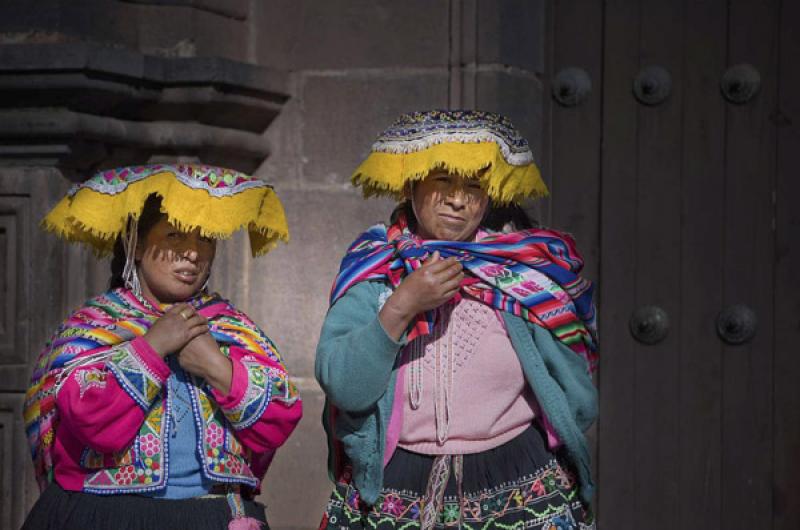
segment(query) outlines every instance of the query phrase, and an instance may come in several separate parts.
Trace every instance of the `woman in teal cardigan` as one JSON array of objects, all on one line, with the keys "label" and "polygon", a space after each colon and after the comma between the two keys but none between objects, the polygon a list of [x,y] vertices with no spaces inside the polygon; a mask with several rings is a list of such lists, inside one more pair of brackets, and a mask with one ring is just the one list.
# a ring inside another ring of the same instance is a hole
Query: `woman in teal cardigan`
[{"label": "woman in teal cardigan", "polygon": [[335,486],[320,529],[374,528],[561,529],[595,528],[589,507],[593,493],[588,450],[583,433],[597,416],[597,396],[589,374],[596,360],[595,318],[591,283],[577,275],[583,264],[570,236],[542,228],[496,233],[482,226],[489,208],[547,194],[527,144],[504,117],[479,111],[431,111],[406,114],[382,134],[352,178],[366,194],[390,194],[401,200],[390,226],[374,225],[351,245],[340,267],[317,350],[316,375],[328,399],[323,421],[330,440],[329,468]]}]

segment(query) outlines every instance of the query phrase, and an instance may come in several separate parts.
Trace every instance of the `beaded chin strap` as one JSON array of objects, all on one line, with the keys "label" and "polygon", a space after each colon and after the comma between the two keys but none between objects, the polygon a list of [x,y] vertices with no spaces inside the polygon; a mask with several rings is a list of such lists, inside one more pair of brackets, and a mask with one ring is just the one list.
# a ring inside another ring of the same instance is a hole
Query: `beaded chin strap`
[{"label": "beaded chin strap", "polygon": [[123,246],[126,260],[122,276],[125,286],[134,293],[137,297],[141,296],[142,291],[136,267],[135,256],[137,242],[138,228],[138,221],[134,218],[130,219],[127,227],[127,231],[123,238]]}]

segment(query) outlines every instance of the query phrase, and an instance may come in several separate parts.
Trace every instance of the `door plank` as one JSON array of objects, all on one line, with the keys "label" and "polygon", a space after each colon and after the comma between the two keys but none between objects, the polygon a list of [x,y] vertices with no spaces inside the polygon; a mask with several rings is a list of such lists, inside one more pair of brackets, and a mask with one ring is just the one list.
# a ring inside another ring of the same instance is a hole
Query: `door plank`
[{"label": "door plank", "polygon": [[728,64],[750,63],[760,71],[762,83],[760,93],[745,105],[727,105],[726,120],[727,143],[725,196],[724,279],[724,305],[743,303],[753,309],[759,321],[759,328],[753,341],[739,346],[723,346],[722,473],[722,527],[728,529],[748,529],[760,526],[771,520],[772,490],[772,350],[773,259],[774,253],[772,222],[776,146],[775,128],[769,117],[776,105],[777,39],[777,2],[732,1],[729,10]]},{"label": "door plank", "polygon": [[576,107],[562,107],[548,96],[551,115],[552,160],[551,165],[552,177],[551,192],[552,226],[573,233],[586,262],[584,275],[596,280],[599,267],[599,239],[600,143],[602,112],[602,32],[603,6],[601,0],[564,0],[553,4],[555,29],[553,33],[553,76],[565,67],[578,67],[586,70],[592,82],[592,91],[586,100]]},{"label": "door plank", "polygon": [[800,181],[797,177],[797,155],[800,151],[800,71],[796,61],[800,54],[800,34],[796,25],[800,18],[800,2],[783,1],[781,5],[780,54],[778,100],[778,113],[773,117],[777,124],[777,149],[775,283],[774,313],[775,317],[774,416],[773,438],[774,456],[774,530],[795,530],[800,528],[800,456],[800,358],[797,351],[800,340],[800,226],[800,210],[797,206],[797,199],[800,195]]},{"label": "door plank", "polygon": [[681,492],[676,528],[700,528],[711,530],[720,528],[720,500],[721,358],[721,345],[714,331],[715,316],[722,305],[723,235],[724,195],[718,191],[724,187],[724,141],[725,105],[719,91],[719,72],[724,71],[726,63],[727,5],[726,0],[714,0],[705,2],[686,2],[684,77],[682,161],[681,281],[679,324],[680,333],[680,376],[677,391],[677,407],[682,418],[676,436],[679,449],[678,476]]},{"label": "door plank", "polygon": [[682,501],[678,473],[680,458],[675,435],[681,427],[680,411],[675,405],[675,392],[679,382],[681,354],[680,302],[681,278],[681,166],[683,83],[683,23],[684,11],[682,3],[644,0],[642,4],[640,47],[640,67],[655,65],[665,68],[672,77],[672,90],[667,100],[655,106],[639,105],[637,116],[638,129],[637,192],[636,270],[635,283],[637,306],[654,304],[664,309],[670,317],[670,330],[665,340],[655,345],[637,347],[635,360],[636,396],[633,406],[637,420],[634,447],[636,528],[672,530],[677,527],[676,515]]},{"label": "door plank", "polygon": [[599,292],[601,352],[599,375],[601,419],[598,428],[599,449],[597,502],[599,523],[604,528],[635,528],[632,500],[637,494],[634,478],[634,464],[631,460],[634,450],[636,426],[632,404],[636,398],[637,383],[634,370],[637,348],[626,326],[635,303],[634,278],[637,266],[634,239],[637,228],[635,174],[637,135],[636,115],[637,104],[631,95],[631,80],[637,71],[639,63],[639,8],[627,0],[608,0],[606,4],[604,19],[603,130],[601,209],[604,213],[601,225],[601,251],[600,274],[602,285]]}]

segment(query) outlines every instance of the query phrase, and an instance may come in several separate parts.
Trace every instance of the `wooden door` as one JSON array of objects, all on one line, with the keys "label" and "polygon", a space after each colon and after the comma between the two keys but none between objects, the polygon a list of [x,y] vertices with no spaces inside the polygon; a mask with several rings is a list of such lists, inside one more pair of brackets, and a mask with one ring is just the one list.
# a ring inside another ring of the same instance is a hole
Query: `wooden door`
[{"label": "wooden door", "polygon": [[70,309],[81,303],[89,293],[101,290],[108,278],[108,262],[95,260],[88,250],[68,246],[41,230],[39,223],[49,209],[64,195],[70,184],[54,169],[4,168],[0,170],[0,529],[15,529],[20,527],[28,510],[38,496],[30,455],[26,441],[22,413],[23,400],[34,361],[47,340]]},{"label": "wooden door", "polygon": [[[798,82],[800,13],[795,3],[774,1],[569,0],[551,3],[551,125],[550,169],[553,175],[552,224],[575,232],[590,262],[597,250],[601,341],[600,389],[601,414],[597,432],[598,512],[601,529],[675,529],[800,528],[800,297],[800,222],[795,154],[800,152]],[[579,67],[591,82],[591,90],[573,106],[558,102],[558,73]],[[746,338],[749,318],[754,317],[755,335]],[[661,323],[666,335],[657,336]]]},{"label": "wooden door", "polygon": [[61,311],[60,293],[53,289],[53,276],[61,281],[60,256],[56,257],[37,227],[37,222],[43,214],[51,194],[59,191],[48,189],[47,172],[4,169],[0,174],[0,494],[0,529],[19,528],[27,510],[27,506],[38,496],[32,478],[32,468],[25,438],[22,417],[22,403],[35,350],[43,341],[45,326],[52,327],[56,311]]}]

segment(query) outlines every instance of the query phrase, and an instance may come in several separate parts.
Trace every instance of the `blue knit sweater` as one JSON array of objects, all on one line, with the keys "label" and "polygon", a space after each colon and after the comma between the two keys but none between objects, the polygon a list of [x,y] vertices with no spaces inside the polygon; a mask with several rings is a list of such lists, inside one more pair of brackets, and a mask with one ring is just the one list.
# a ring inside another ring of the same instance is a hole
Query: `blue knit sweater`
[{"label": "blue knit sweater", "polygon": [[[353,469],[353,481],[364,501],[372,505],[378,498],[383,482],[383,464],[387,430],[391,415],[398,369],[399,353],[406,342],[405,334],[398,342],[389,337],[378,320],[379,309],[390,292],[381,282],[362,282],[353,287],[331,307],[326,317],[317,349],[315,374],[328,400],[339,409],[334,433],[327,433],[341,441]],[[555,340],[549,331],[508,313],[503,313],[507,331],[522,366],[524,374],[542,409],[565,447],[567,456],[577,471],[580,497],[590,503],[594,490],[590,467],[590,457],[583,433],[597,417],[597,392],[587,372],[586,362],[569,348]],[[322,420],[327,432],[329,424],[326,417]]]}]

